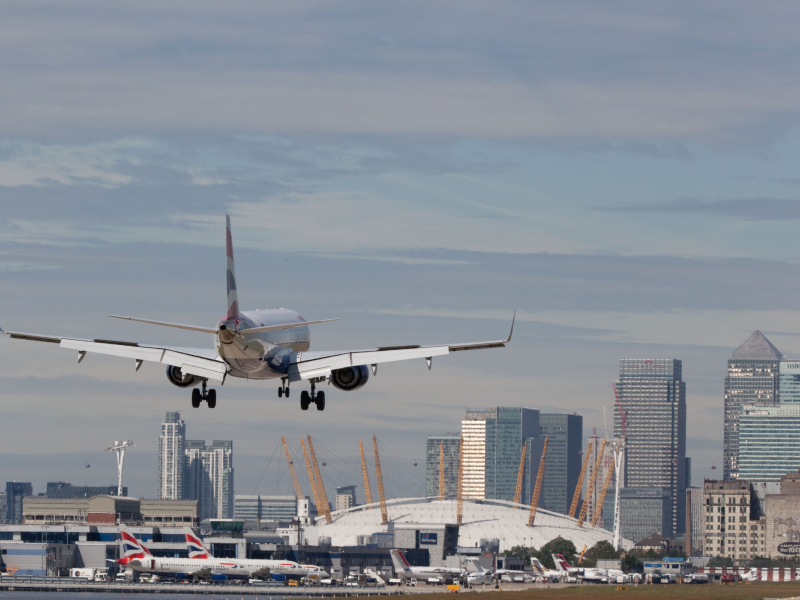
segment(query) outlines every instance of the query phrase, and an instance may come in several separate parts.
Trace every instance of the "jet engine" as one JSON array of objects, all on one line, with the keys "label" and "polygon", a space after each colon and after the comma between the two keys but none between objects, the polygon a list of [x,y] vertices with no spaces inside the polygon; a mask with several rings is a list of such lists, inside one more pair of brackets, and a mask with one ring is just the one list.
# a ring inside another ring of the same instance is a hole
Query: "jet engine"
[{"label": "jet engine", "polygon": [[352,391],[360,388],[367,383],[369,376],[369,368],[365,365],[349,367],[332,371],[331,376],[331,383],[337,388],[344,391]]},{"label": "jet engine", "polygon": [[201,383],[202,379],[190,374],[183,374],[181,368],[177,366],[168,366],[166,370],[168,380],[174,385],[183,388],[193,387]]}]

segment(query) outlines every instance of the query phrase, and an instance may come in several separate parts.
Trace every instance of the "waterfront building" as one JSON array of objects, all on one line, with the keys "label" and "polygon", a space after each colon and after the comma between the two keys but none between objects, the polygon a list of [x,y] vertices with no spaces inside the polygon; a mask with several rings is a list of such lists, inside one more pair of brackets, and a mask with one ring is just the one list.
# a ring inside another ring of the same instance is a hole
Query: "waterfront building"
[{"label": "waterfront building", "polygon": [[768,339],[759,331],[755,331],[747,340],[734,351],[728,362],[728,371],[725,380],[724,407],[723,480],[735,479],[739,477],[739,419],[742,405],[759,403],[770,404],[777,403],[779,396],[779,363],[782,355]]},{"label": "waterfront building", "polygon": [[538,439],[529,439],[529,446],[534,450],[526,457],[528,476],[526,502],[530,502],[538,470],[543,442],[546,437],[548,442],[544,474],[539,502],[540,508],[567,515],[581,471],[583,444],[582,432],[583,418],[576,414],[559,414],[541,413],[539,417],[539,432]]},{"label": "waterfront building", "polygon": [[185,499],[198,500],[200,520],[233,518],[234,509],[234,471],[232,463],[232,441],[214,440],[210,446],[199,440],[186,440],[185,445]]},{"label": "waterfront building", "polygon": [[[70,483],[66,482],[47,482],[47,488],[46,497],[51,498],[90,498],[94,496],[105,495],[117,496],[118,486],[114,485],[110,486],[74,486]],[[128,496],[128,488],[123,485],[122,492],[122,496]]]},{"label": "waterfront building", "polygon": [[654,533],[664,536],[662,532],[671,530],[673,517],[673,489],[668,487],[628,487],[620,489],[620,533],[623,538],[633,540],[638,543]]},{"label": "waterfront building", "polygon": [[23,499],[33,495],[31,482],[7,482],[6,487],[6,522],[10,524],[18,524],[22,522],[23,508]]},{"label": "waterfront building", "polygon": [[336,488],[336,497],[335,510],[344,510],[353,507],[357,505],[356,498],[356,488],[355,484],[350,486],[342,486]]},{"label": "waterfront building", "polygon": [[789,471],[796,471],[800,465],[800,404],[782,404],[742,405],[739,423],[739,478],[758,481],[780,481],[782,475]]},{"label": "waterfront building", "polygon": [[626,485],[635,488],[669,488],[671,496],[671,508],[673,515],[670,528],[657,532],[668,539],[684,533],[686,502],[686,389],[682,377],[682,361],[675,359],[620,359],[620,377],[616,384],[619,400],[614,413],[614,436],[622,437],[622,416],[626,419],[625,477]]},{"label": "waterfront building", "polygon": [[456,498],[458,485],[459,452],[460,450],[461,436],[454,434],[428,436],[426,446],[426,497],[439,497],[440,447],[444,450],[444,465],[445,499],[451,499]]},{"label": "waterfront building", "polygon": [[159,438],[158,463],[158,499],[178,500],[184,498],[184,474],[185,456],[184,451],[186,431],[185,423],[180,417],[180,412],[167,412],[164,420],[161,425],[161,433]]},{"label": "waterfront building", "polygon": [[759,517],[754,512],[754,494],[750,482],[742,479],[740,471],[740,479],[727,481],[711,480],[704,480],[704,530],[705,535],[703,551],[704,556],[719,557],[726,557],[736,560],[751,560],[755,556],[766,556],[766,517]]}]

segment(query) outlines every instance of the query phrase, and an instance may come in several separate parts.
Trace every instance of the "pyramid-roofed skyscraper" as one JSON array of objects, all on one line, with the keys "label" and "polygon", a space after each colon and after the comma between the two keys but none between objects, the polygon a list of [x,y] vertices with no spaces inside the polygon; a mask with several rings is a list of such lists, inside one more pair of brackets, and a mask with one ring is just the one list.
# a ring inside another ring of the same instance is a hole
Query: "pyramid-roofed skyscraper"
[{"label": "pyramid-roofed skyscraper", "polygon": [[739,423],[740,408],[744,404],[778,404],[779,363],[783,355],[758,329],[734,351],[728,362],[728,373],[725,380],[724,415],[723,479],[738,479]]}]

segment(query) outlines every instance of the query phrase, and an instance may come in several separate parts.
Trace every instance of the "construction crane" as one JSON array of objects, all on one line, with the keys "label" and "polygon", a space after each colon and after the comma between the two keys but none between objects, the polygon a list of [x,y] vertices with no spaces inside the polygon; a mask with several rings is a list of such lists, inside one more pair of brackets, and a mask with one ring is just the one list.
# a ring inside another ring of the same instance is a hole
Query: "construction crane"
[{"label": "construction crane", "polygon": [[439,500],[442,501],[445,499],[446,490],[445,485],[445,475],[444,458],[444,454],[443,441],[440,441],[440,448],[439,471]]},{"label": "construction crane", "polygon": [[388,514],[385,497],[383,481],[376,436],[373,433],[373,438],[375,462],[376,475],[379,499],[382,518],[382,524],[388,524]]},{"label": "construction crane", "polygon": [[373,504],[373,502],[370,484],[368,472],[366,464],[364,452],[363,447],[361,440],[359,440],[360,451],[362,468],[364,484],[365,496],[367,505]]},{"label": "construction crane", "polygon": [[[326,523],[330,524],[332,521],[328,499],[324,486],[324,484],[314,450],[310,435],[307,435],[310,457],[317,483],[318,493],[320,497],[320,501],[323,515],[325,515]],[[320,510],[320,505],[317,505],[318,511]]]},{"label": "construction crane", "polygon": [[587,515],[588,508],[590,500],[596,481],[599,471],[600,464],[602,460],[606,444],[606,440],[603,440],[598,456],[594,465],[594,468],[589,483],[586,496],[585,497],[577,524],[577,527],[582,527]]},{"label": "construction crane", "polygon": [[601,514],[608,488],[615,470],[613,462],[611,463],[607,472],[598,500],[597,504],[594,509],[592,517],[591,526],[595,527]]},{"label": "construction crane", "polygon": [[304,497],[296,472],[294,468],[293,461],[285,440],[285,437],[282,436],[281,440],[286,456],[288,466],[293,484],[295,493],[297,499],[303,499]]},{"label": "construction crane", "polygon": [[464,442],[462,435],[459,445],[459,466],[458,477],[457,500],[457,524],[461,526],[463,517],[463,440]]},{"label": "construction crane", "polygon": [[587,545],[585,544],[578,559],[577,564],[580,565],[581,563],[587,548]]},{"label": "construction crane", "polygon": [[532,499],[530,511],[527,525],[531,527],[534,525],[541,489],[544,472],[546,452],[549,438],[546,437],[544,443],[538,472]]},{"label": "construction crane", "polygon": [[591,442],[589,442],[586,453],[573,497],[571,506],[568,515],[570,517],[574,517],[580,498],[580,494],[585,476],[588,462],[590,457]]},{"label": "construction crane", "polygon": [[[522,488],[524,477],[524,473],[525,461],[527,446],[527,440],[523,444],[523,445],[519,467],[518,474],[514,497],[514,503],[518,505],[521,501]],[[515,508],[519,509],[519,506],[515,506]]]},{"label": "construction crane", "polygon": [[312,468],[307,449],[304,441],[301,437],[301,442],[307,471],[314,501],[318,514],[324,514],[319,506],[321,502],[317,487],[316,480]]}]

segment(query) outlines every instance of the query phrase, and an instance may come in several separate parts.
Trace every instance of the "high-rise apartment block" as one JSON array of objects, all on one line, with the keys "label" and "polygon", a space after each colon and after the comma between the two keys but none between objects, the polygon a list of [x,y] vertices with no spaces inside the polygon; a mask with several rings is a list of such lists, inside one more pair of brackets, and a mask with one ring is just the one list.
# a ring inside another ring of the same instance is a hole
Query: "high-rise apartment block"
[{"label": "high-rise apartment block", "polygon": [[625,478],[626,486],[641,488],[668,488],[670,492],[672,516],[670,530],[657,532],[669,539],[682,533],[685,527],[686,489],[686,389],[682,377],[682,361],[674,359],[620,359],[620,377],[616,384],[620,402],[615,408],[615,437],[622,437],[622,418],[626,420]]},{"label": "high-rise apartment block", "polygon": [[464,498],[485,498],[486,450],[486,419],[491,415],[491,411],[468,411],[462,423],[462,435],[463,453],[462,457],[463,467],[462,485]]},{"label": "high-rise apartment block", "polygon": [[[541,413],[539,417],[539,431],[538,440],[548,439],[545,467],[539,506],[544,509],[564,514],[568,513],[572,499],[581,472],[583,444],[582,432],[583,418],[576,414],[551,414]],[[529,454],[529,470],[527,502],[529,502],[537,474],[541,452],[541,445],[538,454],[535,450]],[[532,447],[536,449],[537,439],[528,441]]]},{"label": "high-rise apartment block", "polygon": [[179,412],[167,412],[164,420],[161,425],[161,433],[159,438],[158,473],[158,499],[179,500],[184,499],[183,495],[185,459],[184,450],[186,430],[185,422],[181,420]]},{"label": "high-rise apartment block", "polygon": [[356,488],[355,484],[350,486],[342,486],[336,488],[336,497],[335,510],[344,510],[356,506]]},{"label": "high-rise apartment block", "polygon": [[439,497],[440,462],[441,454],[444,453],[444,483],[445,499],[455,499],[457,495],[458,481],[459,457],[461,436],[453,434],[434,436],[428,436],[426,446],[426,496],[431,497]]},{"label": "high-rise apartment block", "polygon": [[185,482],[184,499],[198,500],[198,515],[200,520],[219,518],[232,518],[234,513],[234,471],[232,463],[232,441],[214,440],[211,445],[206,445],[204,441],[196,440],[187,440],[185,444]]},{"label": "high-rise apartment block", "polygon": [[756,331],[740,346],[734,351],[728,362],[728,373],[725,379],[724,410],[723,471],[723,480],[739,479],[739,419],[743,405],[764,404],[774,404],[778,402],[779,394],[779,365],[782,355],[775,347],[760,331]]}]

